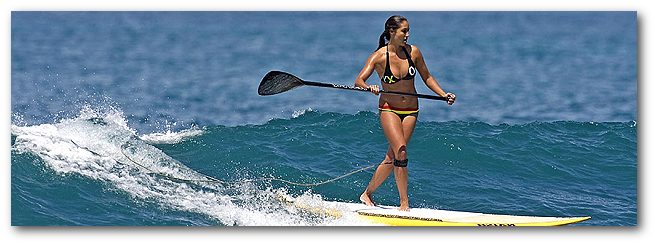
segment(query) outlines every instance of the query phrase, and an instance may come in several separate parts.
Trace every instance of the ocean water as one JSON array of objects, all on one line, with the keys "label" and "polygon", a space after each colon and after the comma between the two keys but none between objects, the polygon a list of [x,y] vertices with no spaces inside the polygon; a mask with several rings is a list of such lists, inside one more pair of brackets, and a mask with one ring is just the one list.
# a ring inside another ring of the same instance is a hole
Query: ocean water
[{"label": "ocean water", "polygon": [[[12,12],[11,61],[11,225],[154,226],[319,226],[369,225],[349,216],[338,218],[305,212],[284,204],[278,197],[288,195],[319,206],[322,200],[356,202],[372,176],[372,168],[320,186],[304,187],[277,181],[242,182],[260,178],[277,178],[302,183],[316,183],[380,163],[388,146],[378,121],[376,96],[361,92],[304,87],[273,96],[258,96],[256,90],[262,77],[270,70],[283,70],[308,80],[351,85],[376,45],[384,22],[392,12]],[[444,89],[458,95],[455,105],[421,99],[419,121],[409,147],[409,195],[411,207],[536,216],[592,216],[590,220],[573,225],[592,226],[637,226],[637,18],[635,12],[402,12],[410,21],[410,43],[420,47],[430,70]],[[398,194],[392,176],[373,195],[377,203],[398,206]],[[431,93],[418,78],[415,83],[419,93]],[[207,179],[238,183],[232,185]]]}]

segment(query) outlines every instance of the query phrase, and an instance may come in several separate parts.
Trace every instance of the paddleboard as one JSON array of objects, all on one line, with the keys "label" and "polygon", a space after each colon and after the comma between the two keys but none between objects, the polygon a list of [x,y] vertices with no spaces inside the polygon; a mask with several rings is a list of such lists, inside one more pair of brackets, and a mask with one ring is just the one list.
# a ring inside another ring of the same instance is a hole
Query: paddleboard
[{"label": "paddleboard", "polygon": [[284,201],[311,212],[325,214],[337,217],[343,216],[345,212],[357,213],[359,217],[373,224],[380,224],[394,226],[558,226],[580,222],[592,218],[588,217],[547,217],[489,214],[472,212],[454,211],[420,208],[411,208],[410,211],[399,211],[397,207],[380,205],[376,206],[367,206],[361,203],[330,202],[326,201],[319,205],[311,205],[300,202],[295,202],[292,198],[286,197]]}]

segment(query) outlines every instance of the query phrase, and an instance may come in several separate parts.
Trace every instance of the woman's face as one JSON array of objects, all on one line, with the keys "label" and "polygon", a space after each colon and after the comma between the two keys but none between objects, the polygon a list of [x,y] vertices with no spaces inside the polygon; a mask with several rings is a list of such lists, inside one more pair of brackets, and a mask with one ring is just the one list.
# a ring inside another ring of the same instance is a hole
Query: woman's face
[{"label": "woman's face", "polygon": [[391,43],[399,45],[405,45],[407,44],[407,40],[409,36],[409,25],[407,21],[404,21],[400,23],[399,28],[390,32],[390,43]]}]

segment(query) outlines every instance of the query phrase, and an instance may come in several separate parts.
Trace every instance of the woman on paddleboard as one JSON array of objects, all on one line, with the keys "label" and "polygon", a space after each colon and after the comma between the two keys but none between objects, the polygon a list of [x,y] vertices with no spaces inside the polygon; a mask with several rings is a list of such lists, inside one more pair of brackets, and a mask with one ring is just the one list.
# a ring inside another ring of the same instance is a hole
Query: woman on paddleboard
[{"label": "woman on paddleboard", "polygon": [[[406,18],[395,14],[386,21],[384,31],[380,36],[378,49],[369,57],[355,82],[355,86],[369,89],[373,94],[378,95],[380,91],[379,85],[369,85],[365,83],[375,69],[381,81],[382,88],[387,91],[394,91],[412,93],[416,93],[414,82],[415,76],[418,72],[426,86],[438,95],[448,98],[447,103],[451,106],[455,100],[455,94],[444,92],[435,79],[428,70],[421,52],[416,46],[407,44],[410,28]],[[379,114],[382,128],[389,144],[385,158],[375,172],[364,193],[360,196],[360,200],[370,207],[376,205],[371,198],[372,194],[393,171],[400,197],[400,205],[399,210],[409,211],[409,205],[407,194],[408,171],[406,167],[408,163],[407,152],[407,145],[414,130],[418,114],[418,97],[400,95],[382,94],[379,99]]]}]

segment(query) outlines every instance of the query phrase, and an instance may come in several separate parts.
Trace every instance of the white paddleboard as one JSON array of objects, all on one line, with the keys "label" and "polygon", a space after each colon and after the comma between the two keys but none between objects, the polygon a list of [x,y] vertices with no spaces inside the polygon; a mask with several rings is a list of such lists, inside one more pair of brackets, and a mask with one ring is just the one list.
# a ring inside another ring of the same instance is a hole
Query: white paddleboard
[{"label": "white paddleboard", "polygon": [[490,214],[471,212],[455,211],[421,208],[410,208],[410,211],[399,211],[397,207],[380,205],[376,206],[367,206],[361,203],[332,202],[326,201],[319,205],[315,205],[299,202],[295,202],[293,198],[285,197],[281,199],[300,208],[313,212],[325,214],[340,217],[346,212],[356,213],[363,219],[374,224],[381,224],[397,226],[557,226],[580,222],[592,218],[590,217],[545,217]]}]

